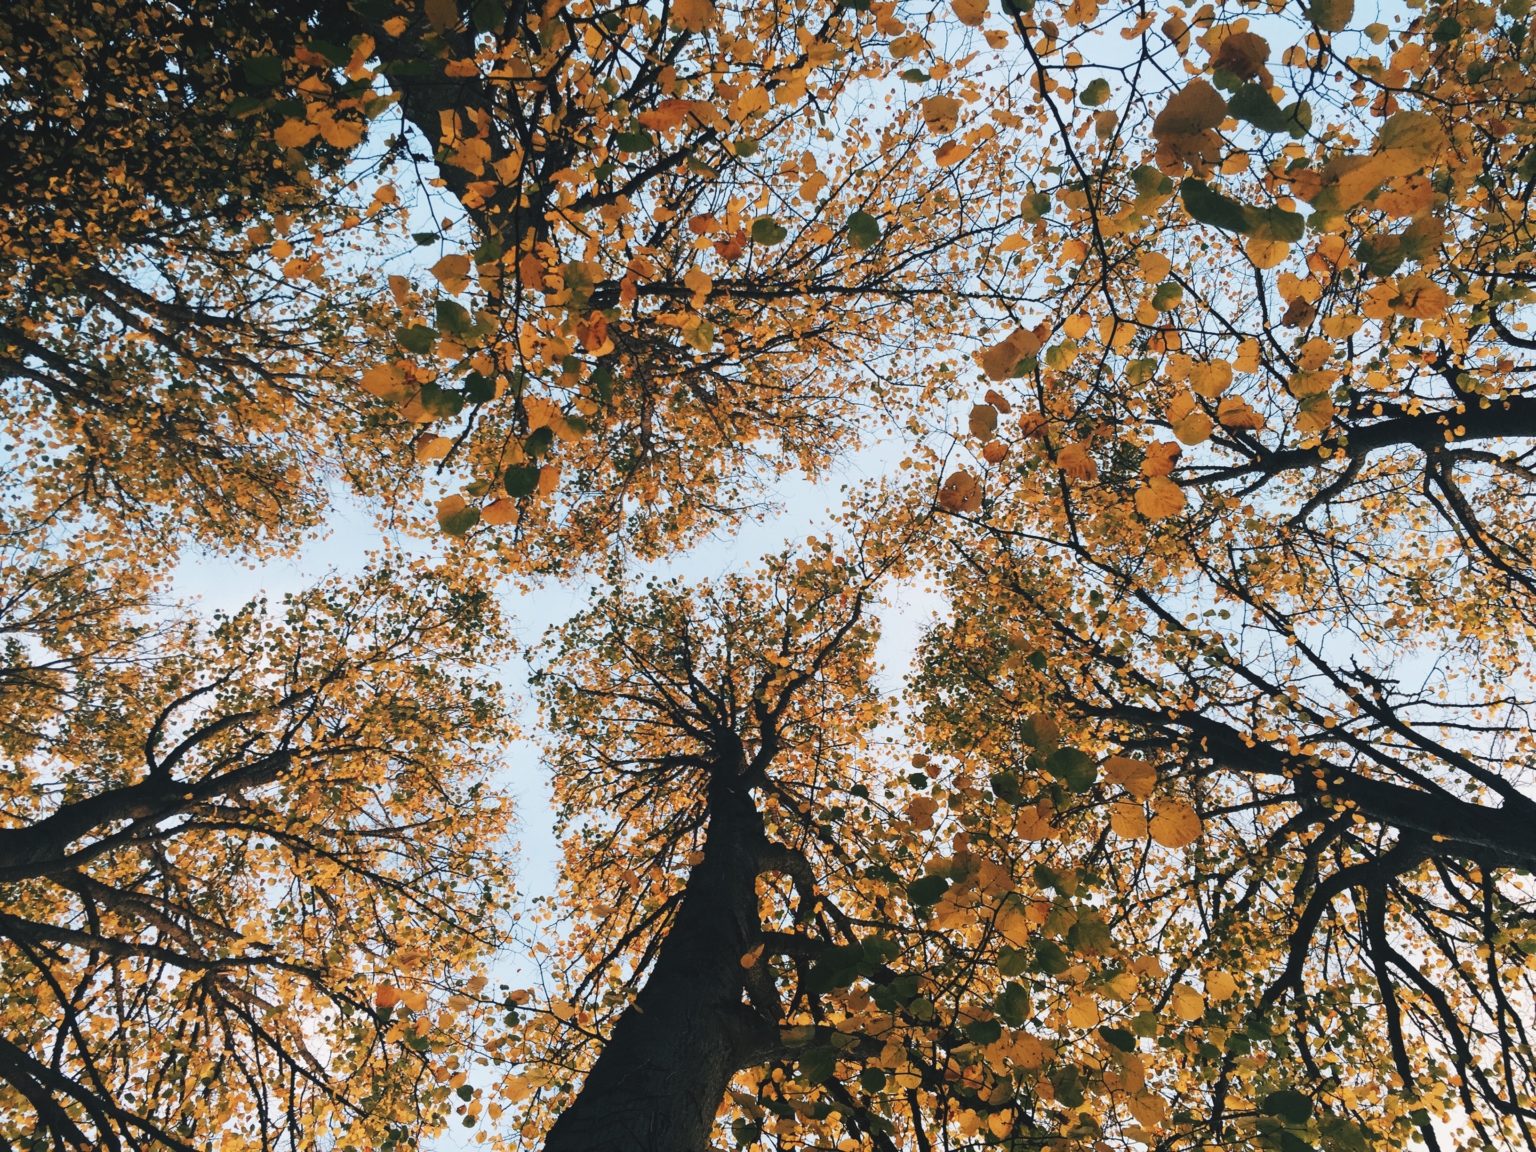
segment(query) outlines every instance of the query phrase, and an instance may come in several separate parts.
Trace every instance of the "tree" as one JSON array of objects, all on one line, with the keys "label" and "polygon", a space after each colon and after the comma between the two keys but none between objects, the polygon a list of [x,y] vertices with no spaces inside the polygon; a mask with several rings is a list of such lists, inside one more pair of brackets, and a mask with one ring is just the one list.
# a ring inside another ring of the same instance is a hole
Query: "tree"
[{"label": "tree", "polygon": [[[1528,496],[1529,98],[1519,62],[1530,57],[1523,7],[1422,8],[1357,30],[1348,4],[1269,11],[1208,7],[1195,14],[1039,9],[1015,17],[1072,177],[1050,197],[1036,236],[1072,235],[1042,292],[1052,316],[990,345],[980,364],[999,389],[971,419],[998,480],[984,492],[968,471],[938,496],[981,530],[961,533],[953,586],[962,615],[933,640],[926,675],[931,736],[955,754],[982,755],[1052,838],[1053,865],[1108,878],[1123,910],[1113,928],[1181,975],[1190,1020],[1169,1046],[1187,1090],[1182,1140],[1330,1138],[1329,1116],[1364,1124],[1347,1142],[1405,1140],[1531,1146],[1531,781],[1525,761],[1530,557],[1521,508]],[[1067,794],[1038,773],[1043,749],[1031,711],[1111,758]],[[1140,48],[1128,70],[1072,63],[1092,24],[1125,26]],[[1252,1063],[1254,1050],[1292,1066],[1285,1089]]]},{"label": "tree", "polygon": [[[458,1108],[467,1124],[512,1111],[522,1141],[553,1147],[1160,1147],[1533,1146],[1529,626],[1531,45],[1521,0],[1414,7],[1370,23],[1347,0],[1166,6],[962,0],[935,11],[891,3],[356,4],[197,11],[128,1],[66,12],[23,4],[2,31],[10,179],[1,321],[14,579],[6,661],[12,867],[46,865],[53,829],[78,824],[89,866],[6,881],[5,966],[58,988],[40,1020],[0,1001],[18,1142],[165,1144],[408,1142]],[[504,728],[468,671],[497,640],[489,588],[583,564],[615,585],[567,629],[544,678],[566,856],[540,993],[469,991],[505,895],[491,819],[469,806],[479,754]],[[204,630],[159,606],[165,562],[191,542],[255,554],[294,548],[341,475],[394,524],[428,491],[452,560],[419,578],[394,559],[357,584],[305,593],[285,626],[252,610]],[[745,510],[780,470],[822,470],[869,439],[947,423],[960,401],[974,462],[946,435],[907,461],[905,508],[860,490],[851,534],[712,587],[625,589],[627,558],[656,559]],[[868,610],[883,572],[921,568],[943,580],[955,612],[932,630],[902,714],[875,684]],[[415,909],[404,950],[379,951],[394,904]],[[425,1021],[431,984],[475,1022]],[[269,914],[271,953],[251,947],[251,909]],[[299,860],[289,894],[271,883],[284,852]],[[984,394],[955,348],[974,334]],[[448,1050],[474,1041],[501,1080]],[[409,236],[431,268],[386,259]]]},{"label": "tree", "polygon": [[212,623],[161,610],[122,578],[102,581],[86,557],[7,555],[0,693],[4,700],[5,826],[0,832],[0,961],[8,988],[0,1034],[0,1138],[8,1148],[269,1148],[327,1140],[394,1148],[441,1123],[454,1064],[469,1043],[470,998],[505,929],[507,804],[483,780],[477,764],[511,736],[498,696],[472,669],[499,632],[486,598],[402,559],[381,561],[362,581],[317,587],[274,610],[258,603]]}]

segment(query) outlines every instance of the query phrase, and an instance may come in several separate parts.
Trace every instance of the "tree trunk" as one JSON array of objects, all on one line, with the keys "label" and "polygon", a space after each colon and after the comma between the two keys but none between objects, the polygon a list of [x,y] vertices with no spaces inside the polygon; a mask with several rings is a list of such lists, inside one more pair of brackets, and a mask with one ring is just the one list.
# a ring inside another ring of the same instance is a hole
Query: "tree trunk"
[{"label": "tree trunk", "polygon": [[776,1041],[776,1025],[745,1003],[745,971],[740,958],[762,940],[755,885],[766,843],[760,817],[747,788],[736,781],[716,781],[711,785],[707,838],[703,860],[691,871],[678,914],[659,950],[654,967],[632,1005],[621,1016],[574,1103],[551,1126],[544,1152],[703,1152],[732,1075],[765,1055]]}]

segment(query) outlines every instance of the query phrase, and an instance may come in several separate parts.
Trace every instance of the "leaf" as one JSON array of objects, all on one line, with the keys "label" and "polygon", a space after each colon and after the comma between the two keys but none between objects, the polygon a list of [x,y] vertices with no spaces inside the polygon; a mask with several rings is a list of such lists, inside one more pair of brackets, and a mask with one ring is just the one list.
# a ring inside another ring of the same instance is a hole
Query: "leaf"
[{"label": "leaf", "polygon": [[1183,180],[1180,186],[1180,197],[1186,211],[1194,220],[1231,232],[1242,234],[1249,231],[1250,223],[1247,206],[1213,189],[1203,181],[1191,177]]},{"label": "leaf", "polygon": [[1149,520],[1158,520],[1174,516],[1183,511],[1186,505],[1186,498],[1182,487],[1166,477],[1154,476],[1135,492],[1136,509]]},{"label": "leaf", "polygon": [[430,269],[431,273],[448,293],[457,295],[468,289],[471,261],[467,255],[459,254],[452,254],[441,257]]},{"label": "leaf", "polygon": [[983,441],[991,440],[996,435],[999,413],[991,404],[977,404],[972,407],[968,417],[968,430],[972,436]]},{"label": "leaf", "polygon": [[1187,392],[1176,395],[1170,403],[1167,412],[1168,423],[1175,436],[1184,444],[1192,446],[1202,443],[1209,438],[1214,428],[1212,420],[1198,405],[1193,395]]},{"label": "leaf", "polygon": [[978,27],[984,22],[988,12],[988,0],[951,0],[951,7],[956,17],[961,23],[971,27]]},{"label": "leaf", "polygon": [[1304,1094],[1292,1089],[1283,1089],[1268,1094],[1259,1101],[1259,1111],[1265,1115],[1276,1116],[1290,1124],[1299,1125],[1305,1124],[1312,1114],[1313,1108],[1312,1100]]},{"label": "leaf", "polygon": [[1229,98],[1228,111],[1233,117],[1251,124],[1267,133],[1290,132],[1296,123],[1291,114],[1281,108],[1269,94],[1267,88],[1259,84],[1244,84]]},{"label": "leaf", "polygon": [[1204,1000],[1196,990],[1184,983],[1176,983],[1172,989],[1169,1002],[1175,1014],[1182,1020],[1193,1021],[1200,1019],[1204,1015],[1205,1007]]},{"label": "leaf", "polygon": [[1100,77],[1092,80],[1078,95],[1078,101],[1086,107],[1097,107],[1108,101],[1111,93],[1109,84],[1104,78]]},{"label": "leaf", "polygon": [[1245,399],[1235,396],[1227,396],[1220,401],[1217,412],[1217,422],[1223,426],[1235,430],[1252,431],[1263,430],[1266,420]]},{"label": "leaf", "polygon": [[772,217],[766,216],[755,219],[751,227],[750,235],[753,242],[769,246],[775,246],[784,242],[788,234],[787,230]]},{"label": "leaf", "polygon": [[962,105],[959,99],[946,95],[934,95],[923,100],[921,106],[922,117],[927,130],[933,133],[943,135],[955,130]]},{"label": "leaf", "polygon": [[937,875],[927,875],[911,883],[906,890],[909,901],[915,905],[923,906],[935,904],[949,888],[949,882],[945,877]]},{"label": "leaf", "polygon": [[980,509],[982,501],[981,488],[975,477],[963,469],[950,475],[942,484],[937,495],[937,501],[940,508],[953,514],[974,512]]},{"label": "leaf", "polygon": [[481,513],[479,508],[468,504],[462,495],[454,494],[439,501],[436,506],[436,519],[443,532],[451,536],[460,537],[468,533],[479,521]]},{"label": "leaf", "polygon": [[1196,136],[1218,127],[1227,114],[1227,105],[1220,93],[1205,80],[1196,77],[1173,95],[1155,120],[1152,131],[1155,139],[1162,140]]},{"label": "leaf", "polygon": [[1162,846],[1171,849],[1183,848],[1195,842],[1201,834],[1202,825],[1196,810],[1185,802],[1174,799],[1167,799],[1155,805],[1150,822],[1150,830],[1153,839]]},{"label": "leaf", "polygon": [[423,0],[425,14],[433,28],[440,32],[450,31],[458,26],[461,19],[457,3],[453,0]]},{"label": "leaf", "polygon": [[1092,758],[1075,748],[1065,747],[1056,750],[1046,758],[1045,769],[1062,782],[1072,791],[1078,793],[1085,792],[1093,786],[1097,779],[1098,767]]},{"label": "leaf", "polygon": [[540,469],[537,465],[524,464],[509,467],[504,474],[503,486],[508,496],[517,499],[526,499],[535,493],[538,485]]},{"label": "leaf", "polygon": [[1327,32],[1340,32],[1347,28],[1354,13],[1354,0],[1310,0],[1308,8],[1308,17],[1315,26]]},{"label": "leaf", "polygon": [[289,119],[280,124],[274,132],[274,139],[279,146],[286,149],[303,147],[314,139],[319,131],[318,127],[300,119]]},{"label": "leaf", "polygon": [[718,13],[712,0],[672,0],[670,8],[670,18],[672,23],[682,30],[693,32],[703,31],[712,26],[718,19]]},{"label": "leaf", "polygon": [[1145,801],[1151,797],[1156,783],[1156,771],[1153,765],[1144,761],[1118,755],[1111,755],[1104,761],[1103,768],[1106,776],[1139,800]]},{"label": "leaf", "polygon": [[848,217],[847,232],[850,246],[858,250],[866,250],[878,244],[882,234],[879,220],[868,212],[856,211]]}]

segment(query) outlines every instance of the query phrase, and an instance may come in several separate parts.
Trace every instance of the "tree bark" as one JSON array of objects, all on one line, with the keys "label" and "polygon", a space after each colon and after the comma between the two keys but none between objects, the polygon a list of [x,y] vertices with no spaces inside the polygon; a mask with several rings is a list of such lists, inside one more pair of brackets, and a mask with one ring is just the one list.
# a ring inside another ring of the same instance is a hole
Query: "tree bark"
[{"label": "tree bark", "polygon": [[777,1041],[776,1024],[745,1003],[747,972],[740,959],[762,940],[755,885],[768,844],[749,788],[734,776],[729,780],[716,779],[710,786],[708,832],[703,860],[690,872],[681,906],[643,988],[619,1019],[573,1105],[551,1126],[544,1152],[705,1152],[721,1101],[734,1074],[769,1053]]}]

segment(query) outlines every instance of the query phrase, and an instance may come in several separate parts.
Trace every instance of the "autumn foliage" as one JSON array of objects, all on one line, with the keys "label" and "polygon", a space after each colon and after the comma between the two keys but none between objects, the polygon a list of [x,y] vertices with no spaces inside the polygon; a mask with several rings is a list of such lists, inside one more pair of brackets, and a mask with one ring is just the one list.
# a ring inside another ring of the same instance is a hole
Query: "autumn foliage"
[{"label": "autumn foliage", "polygon": [[[1348,0],[1131,4],[1083,0],[678,0],[16,3],[0,24],[0,1149],[401,1149],[431,1146],[449,1124],[486,1147],[575,1150],[1373,1149],[1536,1148],[1536,793],[1531,737],[1536,393],[1532,392],[1536,61],[1526,0],[1421,0],[1371,11]],[[300,562],[336,523],[367,524],[376,550],[289,594],[214,612],[177,600],[177,575],[203,560]],[[828,497],[783,551],[709,582],[655,577],[771,503],[783,478]],[[538,733],[524,734],[501,687],[522,596],[573,574],[595,587],[590,603],[531,650]],[[549,775],[561,861],[552,895],[519,897],[507,774],[538,758]],[[907,669],[878,666],[883,605],[920,587],[944,598]]]}]

